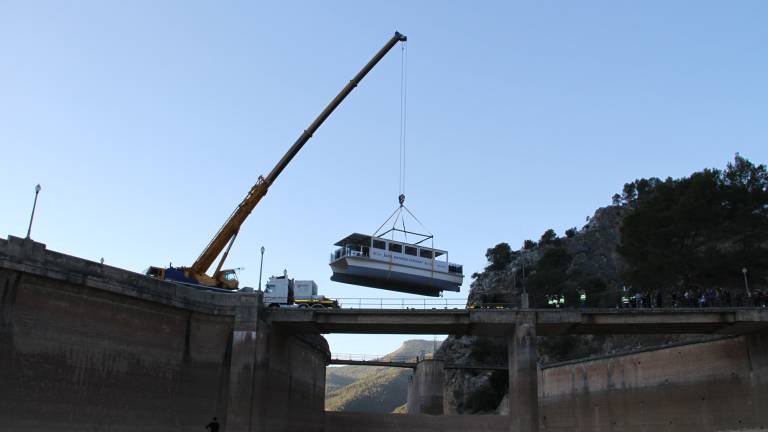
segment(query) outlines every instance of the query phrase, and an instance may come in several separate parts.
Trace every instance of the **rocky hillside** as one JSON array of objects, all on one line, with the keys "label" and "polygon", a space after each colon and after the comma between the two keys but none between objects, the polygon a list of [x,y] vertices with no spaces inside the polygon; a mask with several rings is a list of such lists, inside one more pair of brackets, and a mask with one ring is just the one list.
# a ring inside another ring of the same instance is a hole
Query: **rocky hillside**
[{"label": "rocky hillside", "polygon": [[[756,166],[738,154],[725,170],[707,169],[680,179],[641,179],[625,185],[622,194],[613,195],[613,205],[598,209],[581,229],[571,228],[560,238],[551,230],[545,231],[538,242],[526,240],[521,250],[513,251],[505,242],[487,251],[489,265],[483,272],[474,274],[468,301],[475,304],[501,303],[518,306],[524,292],[533,307],[548,307],[548,297],[564,298],[566,307],[580,306],[579,293],[585,293],[587,307],[617,307],[623,294],[648,295],[648,302],[661,301],[665,307],[675,302],[682,306],[683,293],[697,300],[685,306],[713,305],[765,305],[768,300],[768,171],[764,165]],[[650,335],[540,337],[538,341],[540,364],[636,350],[680,341],[704,339],[700,336]],[[452,370],[447,373],[447,413],[470,414],[503,412],[508,375],[504,372]],[[451,363],[496,364],[506,362],[506,341],[480,337],[448,337],[436,355]],[[752,296],[746,298],[741,267],[748,269]]]},{"label": "rocky hillside", "polygon": [[[532,303],[538,307],[546,307],[546,294],[564,293],[569,304],[578,301],[577,289],[588,290],[592,305],[613,305],[621,289],[621,274],[626,265],[615,249],[620,240],[619,227],[628,210],[620,206],[609,206],[598,210],[580,230],[569,230],[568,235],[560,238],[545,235],[538,243],[511,253],[507,264],[494,270],[492,263],[485,272],[476,274],[470,287],[469,302],[478,304],[489,303],[502,303],[518,306],[523,292],[527,292]],[[447,407],[456,414],[498,413],[500,404],[506,395],[508,378],[505,371],[450,370],[447,374]],[[497,338],[464,336],[447,338],[436,355],[453,364],[506,364],[506,340]],[[545,362],[557,361],[588,356],[596,353],[620,350],[631,344],[598,338],[562,338],[540,338],[540,359]]]},{"label": "rocky hillside", "polygon": [[[327,367],[326,380],[326,410],[333,411],[380,412],[393,412],[406,403],[409,377],[412,373],[411,369],[383,367],[356,366]],[[402,346],[387,356],[403,359],[414,359],[418,356],[422,357],[433,352],[435,345],[434,341],[422,340],[409,340],[404,342]]]},{"label": "rocky hillside", "polygon": [[571,229],[565,237],[545,237],[537,244],[512,252],[509,263],[499,269],[492,269],[476,274],[470,288],[469,303],[509,303],[518,306],[523,289],[528,292],[533,303],[540,307],[546,306],[546,294],[564,293],[569,304],[578,301],[577,289],[585,289],[590,295],[589,304],[613,305],[621,287],[621,275],[627,265],[616,250],[620,240],[620,227],[623,219],[630,210],[621,206],[609,206],[597,210],[581,230]]}]

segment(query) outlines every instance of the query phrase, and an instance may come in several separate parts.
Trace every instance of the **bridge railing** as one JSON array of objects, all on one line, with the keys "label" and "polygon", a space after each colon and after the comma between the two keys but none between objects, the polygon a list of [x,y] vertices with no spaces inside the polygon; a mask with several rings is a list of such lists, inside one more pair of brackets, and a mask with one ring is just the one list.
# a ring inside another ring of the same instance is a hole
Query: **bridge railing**
[{"label": "bridge railing", "polygon": [[[728,297],[697,294],[688,296],[675,293],[663,292],[660,296],[655,293],[641,293],[640,297],[632,293],[587,293],[583,300],[578,292],[570,292],[562,295],[554,294],[528,293],[528,303],[530,308],[544,309],[548,308],[557,309],[595,308],[638,309],[700,308],[721,307],[738,307],[751,308],[768,306],[768,297],[746,298],[739,296]],[[484,298],[480,296],[472,302],[462,298],[338,298],[339,307],[346,309],[446,310],[451,309],[513,309],[521,307],[521,301],[513,302],[499,302],[497,298]]]},{"label": "bridge railing", "polygon": [[389,362],[393,363],[402,362],[418,362],[419,359],[432,358],[433,354],[432,352],[426,352],[416,356],[404,356],[382,355],[363,354],[341,353],[331,353],[331,360],[344,361],[376,362]]},{"label": "bridge railing", "polygon": [[[420,361],[434,359],[434,352],[422,352],[416,356],[402,356],[361,354],[335,353],[331,353],[331,363],[342,364],[370,363],[373,366],[385,366],[389,363],[396,367],[411,366],[417,365]],[[485,370],[507,370],[509,365],[506,363],[484,363],[468,362],[454,363],[448,362],[444,364],[444,369],[462,369]]]},{"label": "bridge railing", "polygon": [[443,298],[441,299],[429,298],[420,299],[416,298],[338,298],[340,308],[349,309],[399,309],[403,310],[408,309],[465,309],[467,305],[467,299],[453,299]]}]

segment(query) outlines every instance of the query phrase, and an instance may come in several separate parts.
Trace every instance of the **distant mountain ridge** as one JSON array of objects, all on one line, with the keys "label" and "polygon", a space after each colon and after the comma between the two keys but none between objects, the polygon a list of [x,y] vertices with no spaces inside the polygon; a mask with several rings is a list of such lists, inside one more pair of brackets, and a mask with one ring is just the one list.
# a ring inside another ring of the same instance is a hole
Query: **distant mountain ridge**
[{"label": "distant mountain ridge", "polygon": [[[392,412],[406,404],[408,383],[412,370],[404,368],[361,366],[327,367],[326,380],[326,410],[330,411],[365,412]],[[437,342],[426,340],[407,340],[398,349],[386,355],[392,357],[413,359],[431,354],[441,342]]]}]

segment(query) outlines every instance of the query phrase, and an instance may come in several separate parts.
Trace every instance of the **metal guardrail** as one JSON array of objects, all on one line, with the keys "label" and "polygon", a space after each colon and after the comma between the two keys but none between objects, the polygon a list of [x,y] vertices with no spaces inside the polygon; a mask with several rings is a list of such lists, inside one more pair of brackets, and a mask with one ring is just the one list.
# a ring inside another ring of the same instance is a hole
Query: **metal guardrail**
[{"label": "metal guardrail", "polygon": [[[340,365],[358,365],[402,367],[416,368],[420,361],[434,359],[434,352],[428,352],[415,357],[411,356],[372,355],[368,354],[358,354],[336,353],[332,353],[330,363]],[[463,364],[445,363],[444,368],[449,369],[484,370],[508,370],[509,364]]]},{"label": "metal guardrail", "polygon": [[[637,299],[633,296],[627,295],[630,299],[626,304],[622,300],[622,296],[611,293],[590,294],[585,301],[581,301],[578,297],[571,294],[565,297],[565,303],[550,304],[549,300],[556,297],[559,301],[560,296],[540,294],[529,294],[529,307],[535,309],[640,309],[645,310],[666,309],[749,308],[768,307],[768,299],[755,300],[750,298],[736,297],[727,299],[719,298],[708,298],[703,304],[697,300],[690,300],[680,297],[673,298],[669,295],[664,295],[659,306],[658,299],[654,295]],[[496,310],[521,308],[521,302],[512,303],[483,301],[469,304],[468,299],[458,298],[337,298],[340,308],[347,309],[369,309],[380,310],[384,309],[399,310],[439,310],[484,309]]]},{"label": "metal guardrail", "polygon": [[431,299],[405,298],[338,298],[339,306],[345,309],[398,309],[402,310],[411,309],[465,309],[467,305],[467,299],[451,299],[445,298],[441,299],[429,298]]},{"label": "metal guardrail", "polygon": [[339,353],[332,353],[331,360],[343,361],[374,362],[390,362],[394,363],[405,362],[417,362],[424,359],[432,358],[433,353],[429,352],[418,356],[401,356],[381,355],[361,354]]}]

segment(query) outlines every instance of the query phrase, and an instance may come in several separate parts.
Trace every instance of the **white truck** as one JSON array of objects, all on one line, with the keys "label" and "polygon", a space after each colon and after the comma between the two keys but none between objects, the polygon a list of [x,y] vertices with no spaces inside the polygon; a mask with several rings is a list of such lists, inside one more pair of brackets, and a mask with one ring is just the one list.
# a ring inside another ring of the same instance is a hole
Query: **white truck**
[{"label": "white truck", "polygon": [[287,307],[310,308],[338,308],[339,306],[337,301],[318,294],[318,288],[316,283],[311,280],[296,280],[288,278],[287,271],[281,276],[271,276],[265,285],[264,296],[264,304],[271,308]]}]

